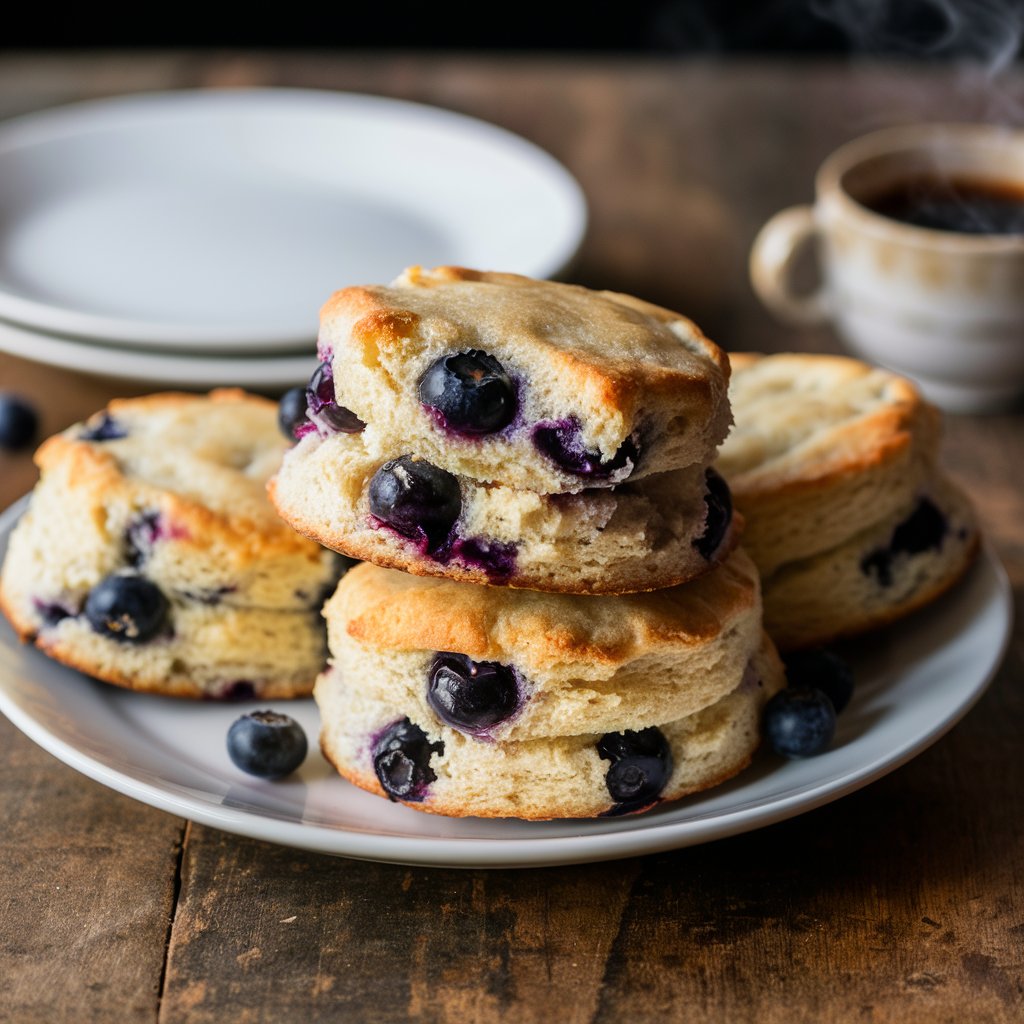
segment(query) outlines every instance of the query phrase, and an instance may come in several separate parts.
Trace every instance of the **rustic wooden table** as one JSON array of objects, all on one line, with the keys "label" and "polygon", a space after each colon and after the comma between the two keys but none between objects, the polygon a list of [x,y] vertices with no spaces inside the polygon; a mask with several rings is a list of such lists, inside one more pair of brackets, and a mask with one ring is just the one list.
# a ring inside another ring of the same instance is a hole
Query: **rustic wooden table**
[{"label": "rustic wooden table", "polygon": [[[941,741],[897,772],[829,806],[753,833],[671,853],[604,864],[529,870],[440,870],[379,865],[308,854],[202,828],[116,794],[61,765],[0,718],[0,1021],[414,1021],[888,1021],[1018,1021],[1024,1018],[1024,638],[1018,627],[1005,665],[979,705]],[[837,343],[827,331],[784,329],[769,318],[749,290],[744,261],[755,231],[777,208],[809,199],[816,164],[838,143],[871,127],[916,118],[995,118],[1020,110],[1021,80],[993,88],[946,70],[818,64],[288,54],[160,54],[0,57],[0,116],[113,93],[190,86],[281,85],[348,89],[413,98],[485,117],[540,143],[576,173],[591,201],[591,228],[571,276],[580,283],[629,291],[690,313],[727,349],[833,350]],[[986,533],[1010,573],[1018,600],[1024,580],[1024,432],[1020,415],[948,418],[945,460],[977,500]],[[43,411],[45,434],[61,428],[131,388],[0,355],[0,387],[31,395]],[[0,508],[26,491],[35,477],[29,456],[0,456]]]}]

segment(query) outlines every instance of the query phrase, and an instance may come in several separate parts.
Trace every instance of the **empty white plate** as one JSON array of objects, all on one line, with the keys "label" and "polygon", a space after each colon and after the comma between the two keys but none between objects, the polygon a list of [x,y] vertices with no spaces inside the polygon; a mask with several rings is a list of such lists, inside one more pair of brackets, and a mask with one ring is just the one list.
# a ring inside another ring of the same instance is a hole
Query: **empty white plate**
[{"label": "empty white plate", "polygon": [[580,244],[586,225],[586,204],[578,183],[559,162],[534,144],[495,125],[439,108],[367,95],[313,90],[249,89],[139,94],[78,104],[19,117],[0,126],[0,319],[43,331],[144,348],[264,351],[309,346],[316,335],[319,307],[335,289],[350,284],[387,282],[408,265],[454,264],[548,278],[564,268]]}]

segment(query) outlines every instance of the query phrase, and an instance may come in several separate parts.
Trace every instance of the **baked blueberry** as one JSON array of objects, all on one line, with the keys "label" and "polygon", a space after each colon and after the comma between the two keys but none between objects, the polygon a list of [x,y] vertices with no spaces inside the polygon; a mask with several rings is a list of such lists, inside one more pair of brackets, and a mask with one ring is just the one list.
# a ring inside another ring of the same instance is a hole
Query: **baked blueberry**
[{"label": "baked blueberry", "polygon": [[227,752],[232,762],[243,771],[262,778],[277,779],[289,775],[301,765],[307,755],[308,747],[307,738],[300,724],[288,715],[268,710],[261,710],[243,715],[232,724],[227,735]]},{"label": "baked blueberry", "polygon": [[35,598],[33,605],[36,611],[42,619],[44,626],[51,627],[68,618],[74,617],[78,613],[70,608],[65,604],[58,602],[43,601]]},{"label": "baked blueberry", "polygon": [[315,370],[305,391],[308,410],[311,416],[331,430],[347,433],[360,433],[365,427],[365,423],[350,410],[337,404],[333,379],[333,371],[330,361],[324,361]]},{"label": "baked blueberry", "polygon": [[79,436],[81,440],[99,442],[119,439],[127,437],[127,431],[123,425],[116,420],[107,412],[103,412],[92,418],[87,422],[82,432]]},{"label": "baked blueberry", "polygon": [[419,400],[434,412],[442,426],[457,434],[484,435],[499,431],[511,422],[516,413],[516,392],[511,378],[497,359],[483,351],[471,350],[444,356],[432,363],[420,380],[418,390]]},{"label": "baked blueberry", "polygon": [[226,684],[219,695],[219,699],[230,702],[240,702],[254,699],[257,695],[255,686],[253,682],[248,680],[235,680]]},{"label": "baked blueberry", "polygon": [[607,815],[626,814],[645,809],[655,802],[665,788],[673,768],[673,760],[670,747],[663,733],[654,726],[641,730],[607,734],[598,741],[597,748],[600,757],[611,762],[606,774],[606,786],[616,805]]},{"label": "baked blueberry", "polygon": [[836,726],[836,711],[829,697],[818,688],[787,688],[774,695],[765,706],[762,721],[763,733],[767,742],[776,753],[790,759],[809,757],[824,751],[832,741]]},{"label": "baked blueberry", "polygon": [[788,685],[792,689],[819,689],[829,698],[837,714],[843,711],[851,699],[854,688],[854,675],[850,664],[834,652],[823,647],[791,652],[783,657]]},{"label": "baked blueberry", "polygon": [[710,467],[705,470],[706,490],[704,501],[706,508],[705,528],[701,536],[693,542],[695,549],[706,559],[711,559],[724,539],[732,519],[733,510],[730,490],[724,478]]},{"label": "baked blueberry", "polygon": [[38,428],[38,416],[34,408],[25,400],[13,394],[0,394],[0,449],[11,451],[18,451],[28,446],[35,438]]},{"label": "baked blueberry", "polygon": [[147,511],[139,514],[128,523],[125,534],[125,555],[127,563],[134,567],[139,567],[149,556],[154,545],[161,536],[160,513],[156,511]]},{"label": "baked blueberry", "polygon": [[875,549],[865,556],[860,563],[861,570],[865,575],[874,576],[877,583],[883,587],[891,586],[893,581],[892,562],[900,554],[914,555],[930,550],[940,550],[949,528],[948,520],[928,497],[922,497],[909,517],[897,525],[887,547]]},{"label": "baked blueberry", "polygon": [[430,783],[436,780],[436,773],[428,766],[432,753],[444,754],[444,744],[440,741],[431,744],[422,729],[406,717],[393,723],[380,733],[373,744],[372,754],[375,773],[382,787],[390,799],[418,802],[423,800]]},{"label": "baked blueberry", "polygon": [[536,448],[564,470],[575,475],[601,481],[608,480],[617,483],[629,477],[635,469],[640,457],[639,443],[635,435],[626,439],[610,460],[602,461],[601,453],[586,449],[581,441],[579,421],[573,417],[565,420],[538,424],[533,430],[532,439]]},{"label": "baked blueberry", "polygon": [[890,543],[891,550],[895,553],[917,554],[930,550],[940,550],[949,528],[948,520],[928,497],[922,497],[911,515],[897,526]]},{"label": "baked blueberry", "polygon": [[504,542],[475,537],[457,539],[452,548],[452,556],[469,566],[481,569],[489,579],[497,582],[505,580],[512,576],[516,568],[518,545],[514,542]]},{"label": "baked blueberry", "polygon": [[142,576],[124,573],[109,575],[92,588],[88,595],[84,609],[87,620],[96,632],[122,643],[142,643],[154,637],[165,624],[170,605],[163,593],[154,583]]},{"label": "baked blueberry", "polygon": [[458,481],[453,475],[428,462],[406,455],[382,464],[372,478],[369,487],[369,508],[374,516],[403,535],[412,538],[426,537],[429,548],[435,549],[446,540],[461,512],[461,494]]},{"label": "baked blueberry", "polygon": [[462,654],[442,652],[433,657],[428,673],[427,702],[441,721],[464,733],[480,735],[514,715],[520,705],[520,692],[513,669],[495,662],[477,662]]},{"label": "baked blueberry", "polygon": [[278,407],[278,422],[279,428],[285,437],[292,441],[296,439],[296,431],[301,425],[309,422],[307,416],[308,405],[305,387],[293,387],[285,392],[280,399]]}]

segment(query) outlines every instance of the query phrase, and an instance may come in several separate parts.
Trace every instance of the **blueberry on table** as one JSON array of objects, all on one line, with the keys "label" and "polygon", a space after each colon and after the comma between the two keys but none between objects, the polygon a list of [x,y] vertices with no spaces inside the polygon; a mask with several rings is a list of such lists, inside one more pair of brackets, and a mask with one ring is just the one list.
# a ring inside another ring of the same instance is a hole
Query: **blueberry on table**
[{"label": "blueberry on table", "polygon": [[774,695],[765,706],[762,717],[762,728],[765,739],[777,754],[790,759],[809,757],[824,751],[832,742],[836,726],[836,713],[830,698],[819,689],[797,689],[787,688]]},{"label": "blueberry on table", "polygon": [[282,434],[293,442],[296,438],[295,430],[302,424],[308,422],[307,415],[307,400],[305,388],[297,386],[290,389],[283,394],[278,404],[278,424]]},{"label": "blueberry on table", "polygon": [[428,672],[427,702],[441,721],[464,733],[478,735],[511,717],[520,706],[519,688],[513,670],[496,662],[477,662],[462,654],[442,652],[434,656]]},{"label": "blueberry on table", "polygon": [[433,751],[443,755],[445,745],[440,741],[430,743],[424,731],[406,717],[391,724],[376,739],[372,752],[374,771],[383,789],[390,799],[419,802],[424,799],[429,784],[436,780],[436,773],[428,766]]},{"label": "blueberry on table", "polygon": [[146,642],[159,633],[166,621],[169,609],[169,602],[163,593],[154,583],[142,576],[133,574],[114,574],[106,577],[90,590],[83,610],[94,631],[118,642],[136,644]]},{"label": "blueberry on table", "polygon": [[788,685],[792,689],[815,688],[825,693],[831,701],[837,715],[844,710],[852,696],[854,688],[854,675],[850,664],[837,654],[825,648],[816,648],[791,652],[783,657]]},{"label": "blueberry on table", "polygon": [[656,726],[637,731],[629,730],[619,733],[608,733],[598,741],[597,748],[600,757],[611,762],[606,774],[606,784],[609,792],[616,805],[609,814],[626,814],[645,809],[657,800],[667,784],[673,769],[673,759],[670,747],[663,733]]},{"label": "blueberry on table", "polygon": [[227,735],[227,751],[232,762],[245,773],[269,779],[283,778],[293,772],[303,763],[308,751],[307,738],[301,726],[290,716],[270,710],[261,710],[243,715],[232,724]]},{"label": "blueberry on table", "polygon": [[471,350],[441,357],[428,368],[419,382],[418,393],[421,402],[436,412],[446,428],[458,434],[481,435],[498,432],[511,422],[516,413],[516,394],[511,378],[497,359],[483,351]]},{"label": "blueberry on table", "polygon": [[403,535],[411,538],[426,537],[431,547],[436,547],[446,539],[461,512],[461,491],[456,477],[426,461],[406,455],[382,464],[372,478],[369,487],[369,507],[373,515]]},{"label": "blueberry on table", "polygon": [[706,509],[705,528],[701,536],[693,542],[693,546],[706,559],[711,559],[725,537],[732,519],[733,509],[730,490],[724,478],[710,467],[705,470],[706,491],[704,500]]},{"label": "blueberry on table", "polygon": [[10,393],[0,393],[0,448],[11,452],[25,449],[34,439],[38,429],[38,416],[34,408],[24,399]]}]

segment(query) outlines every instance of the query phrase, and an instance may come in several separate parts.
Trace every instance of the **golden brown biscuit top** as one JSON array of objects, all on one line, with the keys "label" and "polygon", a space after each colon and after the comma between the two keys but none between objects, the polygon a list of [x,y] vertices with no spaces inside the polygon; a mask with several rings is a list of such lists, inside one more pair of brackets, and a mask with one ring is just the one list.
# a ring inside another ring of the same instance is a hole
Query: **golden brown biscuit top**
[{"label": "golden brown biscuit top", "polygon": [[350,569],[323,610],[328,622],[364,644],[387,649],[463,652],[476,660],[490,660],[542,669],[582,660],[610,665],[625,664],[652,652],[695,648],[719,636],[740,616],[760,613],[759,578],[751,560],[739,549],[725,563],[691,583],[655,592],[617,596],[589,597],[483,586],[417,577],[365,563]]},{"label": "golden brown biscuit top", "polygon": [[[142,508],[158,508],[181,527],[182,539],[203,547],[218,543],[258,557],[274,552],[303,552],[318,560],[322,548],[298,534],[280,519],[266,495],[266,485],[288,446],[277,425],[277,403],[236,389],[219,389],[204,395],[170,392],[114,401],[84,424],[77,424],[43,442],[34,458],[42,473],[65,472],[78,500],[92,501],[98,509],[112,498],[123,499]],[[98,427],[106,437],[89,439]]]},{"label": "golden brown biscuit top", "polygon": [[716,464],[739,499],[807,486],[818,486],[834,478],[860,472],[905,456],[913,449],[932,453],[939,442],[940,413],[924,399],[908,379],[849,357],[823,355],[731,353],[730,399],[735,424],[720,449]]},{"label": "golden brown biscuit top", "polygon": [[321,344],[369,366],[388,362],[399,352],[414,363],[419,350],[477,348],[499,356],[512,350],[522,362],[543,365],[545,376],[588,400],[631,415],[640,402],[658,396],[682,396],[702,407],[704,416],[715,415],[729,377],[728,357],[686,317],[631,296],[512,274],[445,266],[429,270],[412,266],[389,285],[353,286],[334,293],[321,310]]}]

